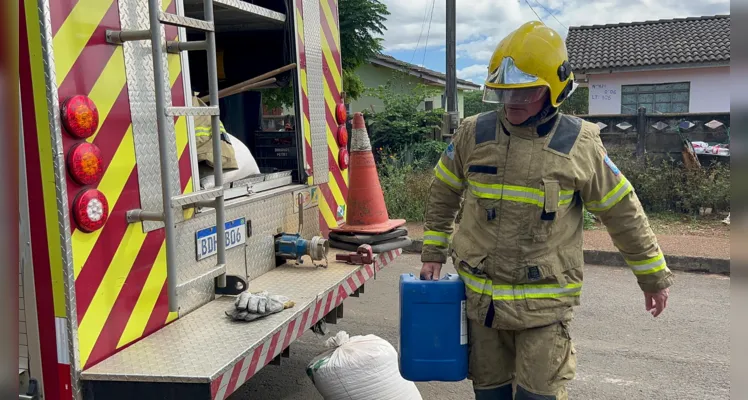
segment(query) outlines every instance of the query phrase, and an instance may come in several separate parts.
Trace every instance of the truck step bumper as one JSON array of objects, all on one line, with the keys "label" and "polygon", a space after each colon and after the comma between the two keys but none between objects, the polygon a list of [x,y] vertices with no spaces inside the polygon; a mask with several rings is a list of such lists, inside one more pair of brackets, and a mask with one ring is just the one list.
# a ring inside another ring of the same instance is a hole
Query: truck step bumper
[{"label": "truck step bumper", "polygon": [[287,295],[295,303],[294,307],[252,322],[234,322],[223,313],[234,305],[234,296],[222,296],[81,373],[84,400],[108,399],[210,399],[223,400],[267,364],[286,356],[288,346],[320,320],[335,321],[342,313],[342,302],[354,293],[358,293],[365,282],[375,276],[377,271],[393,262],[403,252],[399,249],[376,255],[373,264],[360,266],[331,261],[327,268],[283,265],[249,282],[249,291],[267,290],[271,294]]}]

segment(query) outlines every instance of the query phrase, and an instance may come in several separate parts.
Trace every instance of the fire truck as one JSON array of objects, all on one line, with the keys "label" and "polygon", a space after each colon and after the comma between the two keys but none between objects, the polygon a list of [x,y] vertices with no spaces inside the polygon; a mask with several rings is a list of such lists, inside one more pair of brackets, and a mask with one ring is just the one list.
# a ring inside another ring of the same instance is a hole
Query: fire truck
[{"label": "fire truck", "polygon": [[[344,299],[362,294],[365,283],[400,254],[400,249],[376,254],[372,263],[364,265],[304,261],[300,264],[279,256],[278,243],[282,235],[297,238],[314,252],[331,230],[345,221],[348,188],[346,110],[343,99],[337,0],[20,0],[21,175],[20,356],[21,399],[226,399],[261,369],[290,355],[289,346],[309,329],[319,331],[342,316]],[[295,306],[251,322],[233,322],[225,313],[244,289],[288,296]],[[291,87],[294,103],[288,130],[264,130],[262,98],[270,87]],[[230,144],[250,150],[260,171],[249,175],[225,171],[224,131],[232,134]],[[198,161],[200,138],[208,133],[213,170]]]}]

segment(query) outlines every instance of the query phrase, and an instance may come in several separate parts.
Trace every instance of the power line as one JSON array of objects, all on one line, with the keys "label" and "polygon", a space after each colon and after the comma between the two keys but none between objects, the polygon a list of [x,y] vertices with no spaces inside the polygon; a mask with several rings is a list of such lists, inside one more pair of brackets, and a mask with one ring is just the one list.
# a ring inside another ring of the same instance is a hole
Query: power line
[{"label": "power line", "polygon": [[423,57],[421,65],[425,65],[425,61],[428,45],[428,43],[430,32],[431,23],[433,18],[433,13],[435,4],[435,0],[432,0],[431,14],[429,18],[429,23],[428,28],[425,45],[424,50]]},{"label": "power line", "polygon": [[529,6],[532,11],[540,21],[544,23],[544,21],[542,19],[529,2],[528,0],[525,0],[525,3]]},{"label": "power line", "polygon": [[547,8],[541,3],[538,1],[536,1],[536,3],[555,19],[561,26],[568,30],[569,29],[567,26],[560,22],[558,18]]},{"label": "power line", "polygon": [[426,1],[426,6],[424,12],[421,29],[415,48],[414,48],[410,62],[412,64],[413,61],[416,53],[420,44],[420,42],[425,25],[427,17],[429,13],[429,9],[428,4]]}]

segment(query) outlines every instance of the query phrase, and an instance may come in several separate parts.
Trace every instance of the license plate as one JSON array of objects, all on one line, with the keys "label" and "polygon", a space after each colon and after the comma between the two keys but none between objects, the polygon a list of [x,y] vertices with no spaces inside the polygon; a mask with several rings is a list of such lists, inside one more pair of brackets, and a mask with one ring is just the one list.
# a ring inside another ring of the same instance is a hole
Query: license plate
[{"label": "license plate", "polygon": [[[197,231],[196,236],[196,246],[197,260],[201,260],[217,253],[216,226]],[[225,248],[229,249],[246,243],[246,229],[245,218],[236,219],[236,220],[225,222]]]}]

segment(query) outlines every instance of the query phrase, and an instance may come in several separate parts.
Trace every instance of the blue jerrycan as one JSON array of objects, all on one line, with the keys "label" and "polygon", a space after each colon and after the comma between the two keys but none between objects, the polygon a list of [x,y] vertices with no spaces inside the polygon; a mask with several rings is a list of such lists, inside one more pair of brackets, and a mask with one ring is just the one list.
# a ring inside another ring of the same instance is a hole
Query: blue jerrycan
[{"label": "blue jerrycan", "polygon": [[410,381],[460,381],[467,378],[468,370],[468,333],[465,307],[466,299],[464,284],[457,274],[447,274],[440,280],[421,280],[412,274],[402,274],[400,278],[399,367],[403,378]]}]

